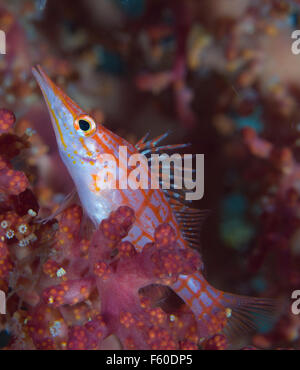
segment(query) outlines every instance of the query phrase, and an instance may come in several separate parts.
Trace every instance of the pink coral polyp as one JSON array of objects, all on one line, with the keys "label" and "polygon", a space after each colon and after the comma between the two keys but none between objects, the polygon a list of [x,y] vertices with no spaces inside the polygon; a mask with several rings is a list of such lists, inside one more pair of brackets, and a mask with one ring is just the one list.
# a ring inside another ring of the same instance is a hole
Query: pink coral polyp
[{"label": "pink coral polyp", "polygon": [[3,109],[0,109],[0,134],[4,133],[8,131],[12,128],[15,122],[15,118],[14,113],[9,110],[5,109],[1,108]]},{"label": "pink coral polyp", "polygon": [[[196,252],[179,248],[176,242],[173,229],[167,224],[161,225],[155,230],[154,243],[150,243],[139,253],[140,245],[136,247],[128,241],[124,240],[135,220],[134,212],[129,207],[121,206],[101,223],[90,239],[83,238],[79,231],[82,213],[79,206],[71,206],[61,213],[54,243],[44,251],[49,258],[40,258],[43,263],[39,280],[34,275],[28,291],[28,279],[21,278],[19,282],[26,292],[27,312],[21,312],[26,317],[16,328],[10,348],[19,348],[18,338],[23,337],[23,348],[52,349],[70,349],[74,350],[101,349],[103,340],[114,333],[124,349],[188,349],[197,347],[198,338],[195,334],[195,321],[183,319],[186,324],[177,329],[170,318],[170,314],[157,305],[155,295],[151,299],[141,296],[141,289],[154,284],[168,285],[175,281],[180,273],[195,271],[200,260]],[[8,257],[8,250],[3,242],[0,250],[2,261]],[[38,260],[28,258],[28,268],[32,271]],[[5,270],[1,270],[4,277],[13,266],[5,262]],[[177,315],[187,315],[178,308]],[[85,253],[82,253],[84,239]]]}]

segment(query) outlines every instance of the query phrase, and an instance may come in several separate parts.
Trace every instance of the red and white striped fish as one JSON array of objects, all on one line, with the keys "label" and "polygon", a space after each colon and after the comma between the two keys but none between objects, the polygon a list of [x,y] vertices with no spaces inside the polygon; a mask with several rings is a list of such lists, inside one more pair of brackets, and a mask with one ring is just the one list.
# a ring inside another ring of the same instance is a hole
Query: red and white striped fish
[{"label": "red and white striped fish", "polygon": [[[134,146],[109,130],[101,124],[96,122],[58,87],[54,84],[40,66],[33,69],[33,73],[41,89],[47,104],[56,136],[59,152],[64,163],[73,179],[82,205],[86,213],[96,226],[112,212],[121,205],[129,206],[135,211],[136,221],[127,238],[136,246],[142,247],[148,242],[153,242],[153,230],[162,223],[169,223],[176,232],[178,241],[183,247],[188,248],[196,243],[196,236],[203,213],[181,204],[179,200],[175,200],[168,196],[160,189],[100,189],[98,181],[99,171],[103,170],[103,161],[99,161],[99,155],[104,153],[109,154],[118,159],[120,146],[127,146],[128,156],[137,153],[153,153],[179,147],[177,146],[163,146],[159,148],[158,144],[166,135],[148,142],[145,137]],[[272,304],[270,300],[238,296],[220,291],[212,287],[205,279],[200,270],[192,275],[181,275],[172,288],[186,303],[194,313],[198,320],[200,337],[206,337],[215,334],[221,330],[225,322],[234,327],[250,328],[257,313],[268,313]]]}]

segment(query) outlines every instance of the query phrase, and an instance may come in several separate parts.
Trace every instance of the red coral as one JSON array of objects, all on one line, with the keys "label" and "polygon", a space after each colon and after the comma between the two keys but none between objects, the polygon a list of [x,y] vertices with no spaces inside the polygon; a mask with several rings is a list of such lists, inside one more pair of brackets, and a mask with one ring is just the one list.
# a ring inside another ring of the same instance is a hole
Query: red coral
[{"label": "red coral", "polygon": [[[298,288],[300,282],[298,244],[300,221],[299,213],[300,199],[299,187],[300,163],[292,149],[287,147],[281,147],[258,135],[251,129],[245,128],[243,132],[245,142],[251,154],[264,160],[256,163],[246,171],[246,178],[251,181],[257,171],[263,167],[263,176],[260,185],[260,201],[261,205],[260,230],[251,252],[248,264],[248,268],[251,273],[256,273],[263,265],[266,260],[272,258],[264,275],[267,282],[280,294],[285,295],[287,291],[292,292]],[[279,341],[292,342],[299,331],[299,320],[296,315],[284,313],[271,332],[266,335],[258,335],[254,337],[254,345],[260,348],[271,348],[273,343],[281,343]],[[274,287],[274,280],[270,280],[270,276],[277,281]],[[280,278],[285,275],[285,279]]]},{"label": "red coral", "polygon": [[217,334],[205,341],[202,345],[203,348],[207,350],[223,350],[227,349],[228,344],[225,336],[220,334]]},{"label": "red coral", "polygon": [[45,303],[49,305],[53,305],[54,307],[58,307],[67,304],[73,305],[80,302],[85,300],[88,298],[91,291],[92,283],[91,279],[79,279],[77,280],[73,280],[57,285],[51,286],[43,291],[42,296]]},{"label": "red coral", "polygon": [[25,330],[28,334],[37,349],[54,349],[58,348],[63,349],[66,344],[65,342],[67,337],[68,331],[67,326],[60,312],[57,310],[42,304],[37,306],[32,313],[27,316]]},{"label": "red coral", "polygon": [[25,191],[29,184],[27,178],[23,172],[13,170],[8,168],[3,168],[5,169],[0,170],[0,190],[5,191],[10,195],[17,195],[24,191]]},{"label": "red coral", "polygon": [[15,115],[11,111],[2,108],[1,110],[0,108],[0,134],[2,134],[8,131],[9,131],[10,128],[12,128],[15,122]]},{"label": "red coral", "polygon": [[[61,213],[56,234],[56,241],[50,249],[44,251],[49,258],[43,259],[42,271],[36,270],[36,259],[27,254],[26,266],[23,270],[23,275],[18,282],[18,289],[15,294],[28,304],[28,313],[23,321],[13,333],[15,339],[10,348],[19,348],[21,344],[16,344],[16,338],[21,336],[20,329],[24,340],[22,346],[29,348],[34,347],[38,349],[94,349],[101,348],[103,340],[111,334],[116,334],[125,349],[196,349],[198,340],[196,325],[191,312],[179,309],[176,313],[176,317],[155,304],[156,300],[153,301],[141,295],[141,289],[154,284],[168,284],[175,280],[180,273],[194,271],[199,261],[196,252],[182,249],[177,245],[173,229],[168,224],[160,225],[155,231],[155,242],[145,247],[142,252],[137,252],[135,247],[130,243],[122,240],[128,233],[135,219],[133,210],[124,206],[120,207],[101,223],[90,241],[79,236],[82,212],[79,206],[71,206]],[[19,217],[7,212],[6,221],[13,228],[20,222]],[[8,250],[3,242],[0,250],[2,259],[8,258]],[[26,271],[31,271],[33,275],[31,280]]]}]

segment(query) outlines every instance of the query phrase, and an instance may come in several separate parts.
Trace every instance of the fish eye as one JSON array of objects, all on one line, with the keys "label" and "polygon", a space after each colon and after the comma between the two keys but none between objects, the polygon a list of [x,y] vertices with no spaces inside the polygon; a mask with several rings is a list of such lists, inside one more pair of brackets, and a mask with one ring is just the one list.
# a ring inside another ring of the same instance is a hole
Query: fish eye
[{"label": "fish eye", "polygon": [[89,136],[95,133],[96,129],[96,124],[95,122],[90,116],[86,115],[81,115],[75,119],[74,126],[77,132],[81,135],[85,136]]},{"label": "fish eye", "polygon": [[80,119],[78,123],[79,123],[79,126],[82,131],[89,131],[90,129],[90,123],[87,121],[83,119]]}]

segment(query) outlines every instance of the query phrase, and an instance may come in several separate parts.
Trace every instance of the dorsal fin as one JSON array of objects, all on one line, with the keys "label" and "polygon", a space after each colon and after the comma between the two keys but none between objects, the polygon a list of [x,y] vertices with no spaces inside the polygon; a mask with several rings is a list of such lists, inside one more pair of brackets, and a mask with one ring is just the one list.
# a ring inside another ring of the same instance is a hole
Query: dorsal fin
[{"label": "dorsal fin", "polygon": [[142,154],[146,156],[150,154],[154,154],[155,153],[159,154],[163,154],[163,151],[170,150],[172,150],[184,148],[190,145],[191,144],[185,143],[187,144],[180,144],[168,145],[158,146],[158,144],[166,138],[170,133],[170,131],[167,131],[167,132],[151,140],[147,140],[148,136],[149,136],[149,132],[148,132],[139,140],[135,146],[138,151]]},{"label": "dorsal fin", "polygon": [[[173,167],[173,173],[170,177],[170,188],[164,189],[164,185],[166,185],[165,180],[162,175],[162,166],[160,161],[159,166],[159,178],[160,186],[171,206],[173,210],[182,232],[184,238],[192,248],[200,248],[199,239],[201,227],[209,212],[209,210],[200,210],[189,207],[188,205],[192,202],[186,199],[186,192],[190,192],[190,189],[186,189],[183,185],[182,189],[176,188],[175,181],[176,167]],[[151,168],[154,168],[151,162],[151,154],[156,154],[163,155],[167,151],[173,151],[176,149],[183,149],[191,144],[184,144],[166,145],[158,146],[158,144],[166,138],[170,134],[167,132],[151,140],[147,140],[149,133],[147,133],[144,137],[140,139],[136,145],[136,149],[147,158],[150,164]],[[189,171],[192,175],[194,171],[192,168],[184,168],[185,172]]]},{"label": "dorsal fin", "polygon": [[201,230],[203,223],[210,212],[209,210],[202,210],[196,209],[183,205],[179,202],[174,200],[170,202],[175,215],[177,220],[179,224],[184,238],[192,248],[199,248],[200,246],[199,239]]}]

